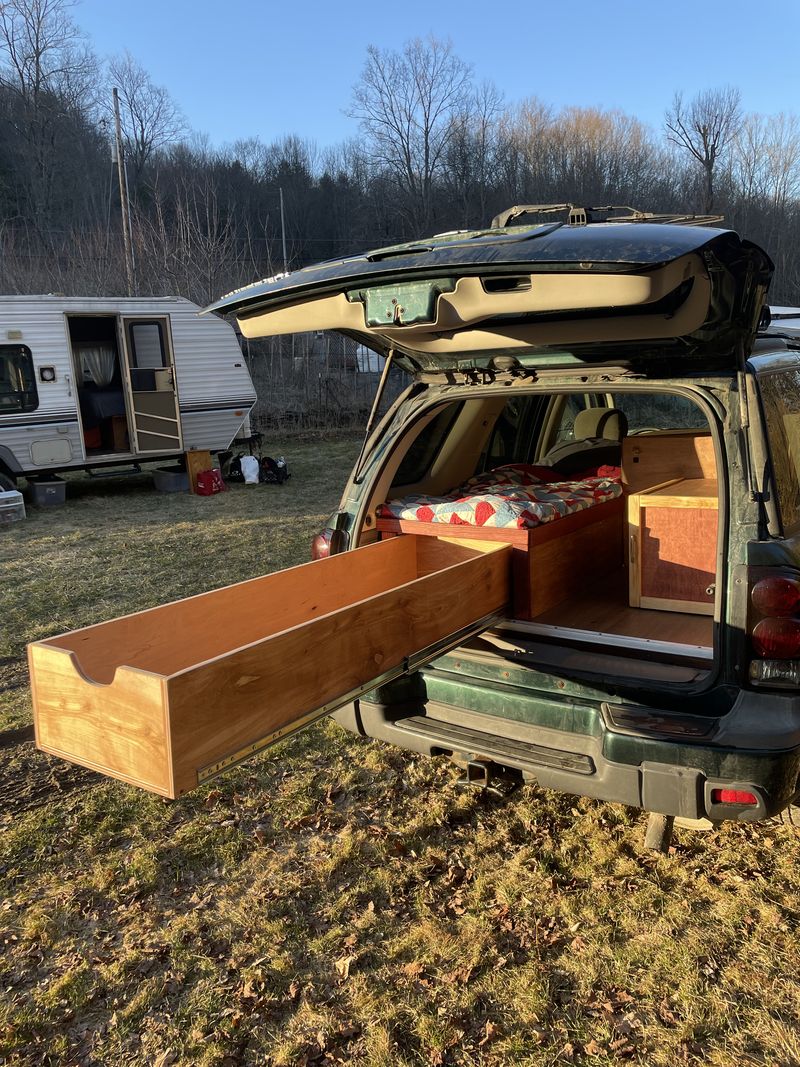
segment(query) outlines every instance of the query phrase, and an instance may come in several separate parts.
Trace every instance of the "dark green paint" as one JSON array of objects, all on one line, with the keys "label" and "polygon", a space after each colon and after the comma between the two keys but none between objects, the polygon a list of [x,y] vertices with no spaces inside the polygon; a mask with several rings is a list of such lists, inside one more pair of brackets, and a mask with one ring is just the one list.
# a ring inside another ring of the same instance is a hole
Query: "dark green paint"
[{"label": "dark green paint", "polygon": [[411,282],[366,289],[347,291],[346,296],[349,302],[364,304],[366,325],[376,327],[380,326],[432,324],[436,322],[438,297],[443,293],[454,292],[456,285],[456,278],[444,278],[433,282],[427,281]]}]

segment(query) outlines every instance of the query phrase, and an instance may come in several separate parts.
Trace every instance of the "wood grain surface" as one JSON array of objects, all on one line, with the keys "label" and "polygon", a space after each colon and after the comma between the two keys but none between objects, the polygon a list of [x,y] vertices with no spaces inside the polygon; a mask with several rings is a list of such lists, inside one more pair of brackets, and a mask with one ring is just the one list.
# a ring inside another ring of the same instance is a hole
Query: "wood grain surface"
[{"label": "wood grain surface", "polygon": [[351,693],[405,667],[405,661],[505,607],[509,598],[510,547],[502,544],[444,544],[426,538],[400,537],[30,645],[37,744],[43,749],[172,798],[198,785],[198,773],[245,750],[256,751],[346,699]]}]

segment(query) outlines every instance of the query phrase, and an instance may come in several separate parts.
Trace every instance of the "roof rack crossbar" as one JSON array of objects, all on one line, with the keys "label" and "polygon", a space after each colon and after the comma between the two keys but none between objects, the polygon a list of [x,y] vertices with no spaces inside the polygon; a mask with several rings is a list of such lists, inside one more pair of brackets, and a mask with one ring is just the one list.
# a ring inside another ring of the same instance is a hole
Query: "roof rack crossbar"
[{"label": "roof rack crossbar", "polygon": [[692,214],[647,212],[625,205],[586,206],[569,203],[559,204],[529,204],[517,205],[502,212],[494,217],[491,224],[491,228],[504,228],[521,216],[530,214],[551,215],[557,213],[567,213],[569,225],[585,225],[602,222],[681,224],[701,226],[712,226],[724,222],[724,216],[715,214],[696,215]]}]

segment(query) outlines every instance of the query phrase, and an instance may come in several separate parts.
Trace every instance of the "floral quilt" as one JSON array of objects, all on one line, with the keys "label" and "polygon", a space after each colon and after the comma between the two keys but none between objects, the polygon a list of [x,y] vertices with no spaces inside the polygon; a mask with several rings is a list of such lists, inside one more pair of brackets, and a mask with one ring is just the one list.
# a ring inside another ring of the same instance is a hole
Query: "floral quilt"
[{"label": "floral quilt", "polygon": [[552,477],[554,473],[528,465],[509,464],[470,479],[456,490],[442,496],[414,495],[384,503],[378,510],[381,517],[481,527],[528,528],[547,523],[618,497],[622,492],[618,471],[613,468],[599,470],[597,475],[571,481],[543,480]]}]

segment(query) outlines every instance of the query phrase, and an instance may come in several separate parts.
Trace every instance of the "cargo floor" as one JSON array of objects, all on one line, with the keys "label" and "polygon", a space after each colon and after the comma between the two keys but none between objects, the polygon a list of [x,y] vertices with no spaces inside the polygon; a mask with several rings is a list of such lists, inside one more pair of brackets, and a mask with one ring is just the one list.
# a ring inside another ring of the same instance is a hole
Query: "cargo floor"
[{"label": "cargo floor", "polygon": [[623,573],[613,575],[581,596],[574,596],[535,617],[533,622],[538,625],[548,625],[614,635],[634,639],[657,641],[697,646],[710,649],[713,645],[713,620],[710,616],[630,607],[627,602],[627,579]]}]

